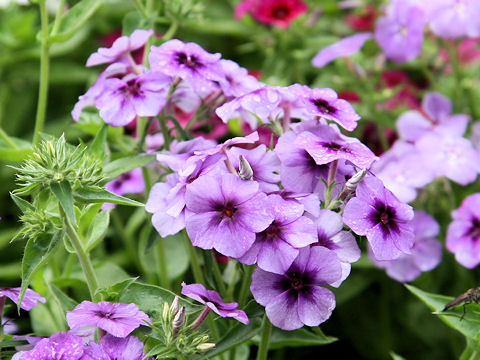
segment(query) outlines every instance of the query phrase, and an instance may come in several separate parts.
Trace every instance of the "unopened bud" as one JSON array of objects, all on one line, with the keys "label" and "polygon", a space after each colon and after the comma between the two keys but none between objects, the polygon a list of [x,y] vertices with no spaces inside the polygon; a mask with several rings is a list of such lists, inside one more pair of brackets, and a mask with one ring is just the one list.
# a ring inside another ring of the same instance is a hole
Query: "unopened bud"
[{"label": "unopened bud", "polygon": [[193,339],[192,343],[191,341],[192,346],[197,346],[203,343],[205,343],[209,340],[209,336],[206,334],[202,334],[204,335],[200,335]]},{"label": "unopened bud", "polygon": [[196,347],[197,350],[202,351],[207,351],[215,347],[217,345],[214,343],[202,343]]},{"label": "unopened bud", "polygon": [[180,296],[176,295],[171,305],[169,310],[173,317],[174,316],[177,314],[177,313],[179,309],[179,297]]},{"label": "unopened bud", "polygon": [[164,305],[162,311],[162,318],[164,322],[168,322],[169,320],[169,306],[168,302],[164,302]]},{"label": "unopened bud", "polygon": [[250,165],[246,158],[242,155],[240,155],[239,164],[239,169],[238,174],[241,179],[246,180],[253,180],[253,170]]},{"label": "unopened bud", "polygon": [[172,331],[174,335],[178,333],[185,325],[186,321],[186,310],[185,306],[182,306],[182,307],[176,314],[173,320],[173,329]]},{"label": "unopened bud", "polygon": [[361,170],[355,174],[346,182],[345,187],[348,191],[353,192],[355,191],[358,185],[364,178],[367,173],[368,170],[367,169],[363,169]]}]

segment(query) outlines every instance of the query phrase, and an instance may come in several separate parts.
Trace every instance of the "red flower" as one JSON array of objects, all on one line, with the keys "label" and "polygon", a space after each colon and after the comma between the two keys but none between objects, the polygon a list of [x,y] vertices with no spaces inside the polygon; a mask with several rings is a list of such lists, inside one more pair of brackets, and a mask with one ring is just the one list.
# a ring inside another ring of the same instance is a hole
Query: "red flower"
[{"label": "red flower", "polygon": [[348,14],[345,19],[348,25],[354,30],[359,32],[366,31],[373,31],[375,19],[377,14],[377,11],[374,5],[368,5],[361,13],[357,14]]},{"label": "red flower", "polygon": [[245,0],[236,6],[235,11],[235,18],[238,19],[247,13],[251,14],[258,22],[283,28],[285,28],[296,18],[308,10],[307,6],[302,0]]}]

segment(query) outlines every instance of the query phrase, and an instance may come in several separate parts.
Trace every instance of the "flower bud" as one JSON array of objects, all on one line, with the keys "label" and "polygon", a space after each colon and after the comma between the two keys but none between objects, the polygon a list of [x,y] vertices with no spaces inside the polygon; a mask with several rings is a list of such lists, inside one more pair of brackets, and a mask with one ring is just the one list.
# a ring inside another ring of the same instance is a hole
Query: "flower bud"
[{"label": "flower bud", "polygon": [[185,325],[186,321],[186,310],[185,306],[181,306],[183,307],[178,311],[177,312],[174,318],[172,323],[173,327],[172,331],[173,335],[177,334]]},{"label": "flower bud", "polygon": [[199,345],[195,348],[199,351],[207,351],[215,347],[217,345],[214,343],[203,343]]},{"label": "flower bud", "polygon": [[170,322],[169,321],[169,306],[168,302],[164,302],[164,304],[162,312],[162,319],[164,323]]},{"label": "flower bud", "polygon": [[355,174],[346,182],[345,187],[348,191],[353,192],[355,191],[358,185],[363,179],[367,173],[368,170],[367,169],[363,169],[361,170]]},{"label": "flower bud", "polygon": [[174,316],[176,315],[179,309],[179,297],[180,296],[176,295],[171,305],[169,310],[171,315]]},{"label": "flower bud", "polygon": [[253,180],[253,170],[250,165],[246,158],[242,155],[240,155],[239,164],[239,169],[238,173],[239,177],[243,180]]}]

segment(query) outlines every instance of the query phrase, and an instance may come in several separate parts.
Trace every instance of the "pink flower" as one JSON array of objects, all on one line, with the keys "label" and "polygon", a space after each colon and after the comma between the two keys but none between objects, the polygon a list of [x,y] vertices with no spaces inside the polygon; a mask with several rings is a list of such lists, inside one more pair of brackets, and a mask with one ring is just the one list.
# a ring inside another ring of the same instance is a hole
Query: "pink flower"
[{"label": "pink flower", "polygon": [[308,9],[306,4],[300,0],[245,0],[236,6],[235,11],[235,18],[238,19],[247,13],[251,14],[258,22],[283,28],[288,27],[290,23],[303,13],[307,12]]}]

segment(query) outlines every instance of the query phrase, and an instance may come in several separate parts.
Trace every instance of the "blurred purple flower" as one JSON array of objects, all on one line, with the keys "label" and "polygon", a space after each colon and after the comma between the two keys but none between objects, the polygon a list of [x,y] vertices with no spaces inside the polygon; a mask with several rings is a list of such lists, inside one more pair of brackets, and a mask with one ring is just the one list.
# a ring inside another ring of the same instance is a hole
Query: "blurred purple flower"
[{"label": "blurred purple flower", "polygon": [[452,212],[452,216],[453,220],[450,224],[447,230],[446,245],[447,249],[455,254],[456,260],[465,267],[470,268],[476,267],[480,262],[480,194],[476,193],[465,198],[460,207]]},{"label": "blurred purple flower", "polygon": [[111,48],[99,48],[97,52],[91,54],[87,61],[86,66],[88,67],[106,63],[112,63],[124,60],[128,53],[138,49],[145,45],[149,37],[153,34],[153,30],[136,30],[129,36],[123,36],[116,39]]},{"label": "blurred purple flower", "polygon": [[192,42],[185,43],[177,39],[167,41],[158,47],[152,46],[149,58],[152,71],[156,72],[160,72],[173,78],[178,78],[182,79],[190,85],[195,92],[202,93],[215,87],[213,81],[222,81],[222,70],[219,61],[221,54],[210,54],[197,44]]},{"label": "blurred purple flower", "polygon": [[256,301],[266,307],[266,314],[272,324],[284,330],[292,330],[300,328],[304,325],[311,326],[317,326],[329,318],[335,306],[335,298],[333,292],[321,286],[332,284],[340,280],[342,272],[340,262],[334,252],[324,247],[317,246],[301,248],[298,256],[285,274],[276,274],[257,268],[253,274],[250,289]]},{"label": "blurred purple flower", "polygon": [[405,0],[393,0],[387,10],[386,16],[380,17],[377,21],[375,31],[375,38],[386,56],[396,62],[405,62],[411,60],[421,53],[423,38],[423,30],[426,20],[425,13],[422,8],[413,1]]},{"label": "blurred purple flower", "polygon": [[238,258],[245,254],[255,241],[256,234],[266,229],[274,219],[268,207],[267,197],[264,193],[259,191],[259,184],[253,181],[245,181],[232,174],[225,174],[221,176],[210,176],[206,175],[199,178],[187,187],[185,196],[186,206],[186,229],[193,245],[205,249],[214,249],[226,256]]},{"label": "blurred purple flower", "polygon": [[[27,288],[21,304],[19,308],[29,311],[34,307],[38,305],[39,302],[46,303],[46,299],[34,291]],[[0,297],[7,297],[17,304],[18,304],[19,297],[21,289],[20,287],[16,288],[0,288]]]},{"label": "blurred purple flower", "polygon": [[257,234],[255,242],[252,246],[242,257],[237,259],[241,262],[250,265],[256,263],[263,270],[279,274],[285,273],[298,255],[299,249],[317,241],[316,228],[313,221],[303,215],[304,209],[303,205],[299,204],[294,204],[283,199],[280,195],[272,194],[267,199],[274,218],[274,219],[267,229]]},{"label": "blurred purple flower", "polygon": [[205,305],[216,313],[222,317],[230,317],[235,319],[244,324],[248,324],[249,320],[245,312],[241,310],[238,310],[238,303],[234,302],[229,303],[225,303],[217,292],[213,290],[208,290],[201,284],[192,284],[188,285],[184,282],[182,282],[182,289],[181,294],[193,299]]},{"label": "blurred purple flower", "polygon": [[372,37],[372,33],[368,32],[358,33],[344,38],[335,43],[323,48],[320,52],[316,54],[312,61],[313,65],[320,68],[323,67],[332,61],[340,57],[344,57],[349,56],[359,51],[363,46],[366,41]]},{"label": "blurred purple flower", "polygon": [[144,312],[140,311],[136,304],[112,303],[106,301],[102,301],[98,303],[94,303],[89,301],[83,301],[71,311],[67,311],[66,317],[68,325],[72,329],[84,325],[93,325],[101,329],[114,336],[123,338],[129,335],[135,329],[141,325],[145,325],[145,321],[152,322]]},{"label": "blurred purple flower", "polygon": [[225,96],[232,97],[239,97],[257,89],[263,86],[256,78],[248,74],[248,71],[244,68],[240,67],[235,61],[221,59],[220,63],[222,71],[222,77],[219,84]]},{"label": "blurred purple flower", "polygon": [[430,22],[429,24],[434,34],[442,38],[446,38],[448,39],[466,36],[474,38],[480,36],[480,2],[477,0],[435,0]]},{"label": "blurred purple flower", "polygon": [[38,342],[33,349],[25,352],[17,353],[13,358],[17,360],[76,360],[81,359],[84,353],[84,346],[81,337],[75,335],[68,332],[60,332],[52,335],[48,338],[43,339]]},{"label": "blurred purple flower", "polygon": [[142,360],[145,355],[143,352],[144,344],[137,338],[133,336],[129,336],[124,338],[115,337],[108,334],[101,338],[100,343],[91,342],[85,349],[83,360]]},{"label": "blurred purple flower", "polygon": [[344,223],[352,229],[356,234],[367,237],[374,255],[377,260],[390,260],[398,258],[403,253],[410,253],[412,247],[414,243],[413,227],[411,221],[414,215],[412,207],[400,201],[387,189],[384,186],[380,180],[372,176],[364,179],[358,186],[356,190],[356,197],[349,200],[344,209],[343,219]]},{"label": "blurred purple flower", "polygon": [[402,254],[398,259],[387,261],[380,261],[372,258],[373,262],[380,268],[384,268],[390,277],[400,282],[409,282],[415,279],[423,272],[431,270],[437,266],[440,262],[442,257],[442,244],[436,238],[439,233],[439,225],[432,216],[425,212],[421,211],[415,211],[414,217],[412,221],[415,238],[415,242],[411,250],[411,254]]},{"label": "blurred purple flower", "polygon": [[[117,195],[132,194],[141,193],[145,190],[145,186],[142,172],[141,168],[137,168],[132,170],[121,175],[115,179],[105,184],[105,189]],[[102,207],[102,209],[110,208],[116,205],[109,203],[105,203]]]}]

